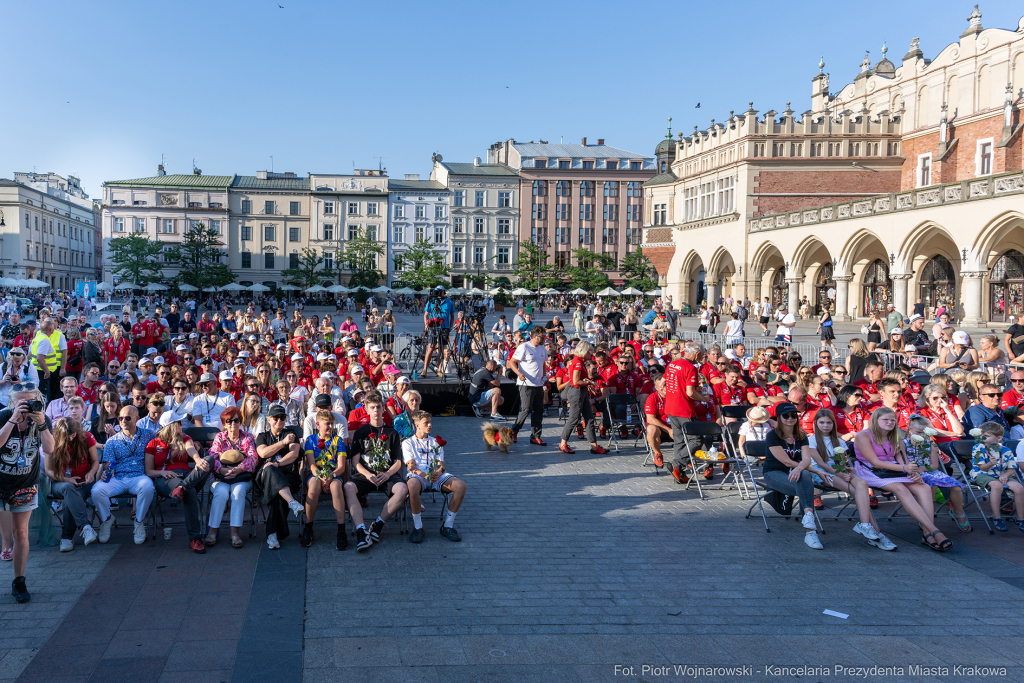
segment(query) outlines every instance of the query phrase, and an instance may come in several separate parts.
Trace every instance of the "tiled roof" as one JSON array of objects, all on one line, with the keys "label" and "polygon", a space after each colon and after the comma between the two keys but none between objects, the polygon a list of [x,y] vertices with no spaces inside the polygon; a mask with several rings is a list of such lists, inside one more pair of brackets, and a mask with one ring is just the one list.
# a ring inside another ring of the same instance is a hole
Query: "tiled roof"
[{"label": "tiled roof", "polygon": [[480,164],[479,166],[469,163],[441,162],[444,167],[448,169],[449,173],[455,175],[476,175],[499,176],[518,176],[518,173],[510,167],[503,164]]},{"label": "tiled roof", "polygon": [[262,179],[255,176],[240,175],[235,177],[232,187],[242,189],[268,189],[306,191],[310,190],[310,185],[308,177],[304,178],[284,178]]},{"label": "tiled roof", "polygon": [[389,179],[388,187],[389,191],[402,190],[423,190],[438,191],[447,189],[442,183],[432,180],[401,180]]},{"label": "tiled roof", "polygon": [[643,186],[648,186],[673,183],[678,179],[673,173],[662,173],[655,176],[643,183]]},{"label": "tiled roof", "polygon": [[557,144],[525,143],[512,143],[522,157],[579,158],[590,158],[597,159],[601,158],[624,159],[654,159],[652,157],[605,145]]},{"label": "tiled roof", "polygon": [[148,187],[186,189],[196,188],[225,189],[230,186],[236,176],[213,176],[177,174],[127,180],[106,181],[103,186],[142,187]]}]

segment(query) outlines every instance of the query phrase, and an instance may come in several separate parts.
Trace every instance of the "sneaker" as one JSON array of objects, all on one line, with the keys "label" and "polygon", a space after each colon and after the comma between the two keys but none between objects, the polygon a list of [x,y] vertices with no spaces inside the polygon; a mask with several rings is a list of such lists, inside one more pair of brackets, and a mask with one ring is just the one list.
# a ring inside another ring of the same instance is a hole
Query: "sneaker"
[{"label": "sneaker", "polygon": [[877,540],[868,540],[868,544],[886,551],[893,551],[897,549],[897,546],[893,543],[885,536],[879,532]]},{"label": "sneaker", "polygon": [[26,586],[25,577],[16,577],[12,582],[12,593],[17,603],[21,604],[29,602],[31,598]]},{"label": "sneaker", "polygon": [[564,453],[569,454],[573,454],[576,452],[566,444],[560,444],[559,446],[559,450]]},{"label": "sneaker", "polygon": [[299,542],[300,547],[309,547],[315,539],[315,535],[311,526],[304,526],[304,527],[300,535]]},{"label": "sneaker", "polygon": [[87,524],[82,527],[81,531],[83,543],[86,547],[97,540],[97,533],[93,529],[91,525]]},{"label": "sneaker", "polygon": [[492,421],[497,422],[503,422],[507,420],[505,416],[498,414],[493,414],[488,418]]},{"label": "sneaker", "polygon": [[688,476],[686,475],[677,468],[673,467],[672,473],[674,477],[678,484],[687,484],[689,480]]},{"label": "sneaker", "polygon": [[860,522],[853,527],[853,531],[863,536],[869,540],[878,540],[879,534],[871,524]]},{"label": "sneaker", "polygon": [[607,449],[599,445],[596,447],[590,449],[590,453],[595,454],[605,454],[609,453],[608,449]]},{"label": "sneaker", "polygon": [[297,501],[293,499],[289,504],[290,509],[298,520],[304,509],[302,505]]},{"label": "sneaker", "polygon": [[816,529],[815,516],[813,510],[809,509],[804,512],[801,522],[803,527],[811,531],[815,531]]},{"label": "sneaker", "polygon": [[185,492],[183,486],[178,486],[171,492],[170,499],[177,503],[181,503],[183,499]]},{"label": "sneaker", "polygon": [[817,549],[824,549],[815,531],[807,531],[804,541],[810,548]]},{"label": "sneaker", "polygon": [[63,511],[64,507],[64,500],[55,500],[51,502],[51,507],[54,512],[58,514]]},{"label": "sneaker", "polygon": [[276,533],[272,533],[268,535],[266,541],[269,549],[280,549],[280,543]]},{"label": "sneaker", "polygon": [[369,535],[374,543],[380,543],[380,535],[384,528],[385,524],[383,521],[375,521],[370,528]]},{"label": "sneaker", "polygon": [[60,541],[60,552],[69,552],[73,550],[74,546],[73,539],[67,538],[62,538]]},{"label": "sneaker", "polygon": [[1008,528],[1002,519],[1003,518],[990,518],[992,525],[995,529],[999,531],[1004,532],[1008,531]]},{"label": "sneaker", "polygon": [[607,438],[607,428],[603,426],[602,425],[599,429],[599,437],[603,439],[603,438]]},{"label": "sneaker", "polygon": [[440,530],[440,535],[451,541],[456,542],[461,541],[461,537],[458,531],[453,528],[455,527],[442,526]]},{"label": "sneaker", "polygon": [[517,443],[518,439],[518,435],[517,432],[513,432],[512,435],[512,441],[513,443]]},{"label": "sneaker", "polygon": [[723,476],[727,475],[730,471],[730,464],[726,463],[722,463],[722,474]]},{"label": "sneaker", "polygon": [[481,410],[478,406],[472,405],[472,409],[474,413],[477,418],[483,418],[484,416]]},{"label": "sneaker", "polygon": [[1014,506],[1012,500],[1001,507],[1001,512],[1005,515],[1013,514]]},{"label": "sneaker", "polygon": [[138,545],[145,543],[147,536],[146,528],[144,522],[134,521],[134,533],[133,535],[135,544]]},{"label": "sneaker", "polygon": [[869,499],[869,505],[870,509],[877,509],[879,505],[878,501],[877,496],[871,495]]},{"label": "sneaker", "polygon": [[373,541],[367,535],[365,529],[361,528],[357,528],[355,533],[357,539],[356,548],[359,553],[363,553],[371,547]]},{"label": "sneaker", "polygon": [[413,529],[410,535],[410,542],[416,544],[422,543],[425,537],[425,533],[423,527],[417,529]]},{"label": "sneaker", "polygon": [[13,548],[4,548],[0,553],[0,561],[4,561],[8,562],[13,561]]},{"label": "sneaker", "polygon": [[100,523],[98,537],[98,541],[102,544],[108,542],[110,538],[112,525],[114,520],[112,515],[106,520]]},{"label": "sneaker", "polygon": [[194,538],[189,541],[189,545],[193,552],[197,554],[205,554],[206,550],[205,545],[201,538]]},{"label": "sneaker", "polygon": [[813,505],[815,510],[824,510],[824,505],[820,495],[814,497]]},{"label": "sneaker", "polygon": [[655,452],[653,459],[655,467],[663,467],[664,463],[663,454],[660,452]]},{"label": "sneaker", "polygon": [[714,470],[712,466],[708,466],[704,468],[702,475],[705,481],[712,481],[714,478]]},{"label": "sneaker", "polygon": [[337,532],[336,545],[336,549],[339,551],[344,551],[348,549],[348,538],[347,533],[344,526],[341,526]]},{"label": "sneaker", "polygon": [[576,429],[577,435],[580,439],[584,438],[584,428],[582,424],[579,424]]}]

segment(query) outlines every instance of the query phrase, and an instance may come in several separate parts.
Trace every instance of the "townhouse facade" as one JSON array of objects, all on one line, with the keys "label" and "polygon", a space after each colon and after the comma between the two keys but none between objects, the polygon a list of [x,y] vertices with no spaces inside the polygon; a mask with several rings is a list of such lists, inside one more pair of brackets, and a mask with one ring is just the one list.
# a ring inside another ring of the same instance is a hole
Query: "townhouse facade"
[{"label": "townhouse facade", "polygon": [[419,242],[428,241],[445,262],[450,263],[450,192],[446,186],[435,180],[419,180],[419,174],[405,174],[403,180],[389,179],[388,186],[390,228],[387,250],[387,285],[401,280],[404,269],[396,269],[395,258]]}]

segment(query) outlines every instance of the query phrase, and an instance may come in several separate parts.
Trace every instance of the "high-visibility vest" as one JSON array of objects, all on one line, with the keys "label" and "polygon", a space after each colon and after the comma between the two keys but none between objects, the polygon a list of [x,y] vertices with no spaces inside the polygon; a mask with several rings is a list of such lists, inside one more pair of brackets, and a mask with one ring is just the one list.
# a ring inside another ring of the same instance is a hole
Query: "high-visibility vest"
[{"label": "high-visibility vest", "polygon": [[60,333],[59,329],[55,329],[50,335],[46,335],[39,330],[33,339],[30,346],[30,355],[32,362],[37,368],[37,370],[43,370],[38,363],[38,347],[40,342],[43,338],[47,338],[50,342],[51,348],[51,352],[45,356],[46,360],[46,368],[51,372],[57,371],[59,367],[59,362],[58,358],[59,348]]}]

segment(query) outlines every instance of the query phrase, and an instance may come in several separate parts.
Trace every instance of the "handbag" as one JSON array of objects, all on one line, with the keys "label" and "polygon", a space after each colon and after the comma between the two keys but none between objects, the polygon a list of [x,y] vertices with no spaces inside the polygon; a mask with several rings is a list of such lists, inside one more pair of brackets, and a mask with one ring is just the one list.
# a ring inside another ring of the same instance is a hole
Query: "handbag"
[{"label": "handbag", "polygon": [[866,335],[869,333],[869,329],[867,325],[863,325],[860,330],[862,334]]},{"label": "handbag", "polygon": [[876,476],[882,479],[899,478],[908,478],[907,474],[903,472],[879,468],[870,467],[871,472]]}]

